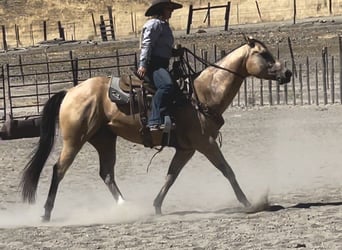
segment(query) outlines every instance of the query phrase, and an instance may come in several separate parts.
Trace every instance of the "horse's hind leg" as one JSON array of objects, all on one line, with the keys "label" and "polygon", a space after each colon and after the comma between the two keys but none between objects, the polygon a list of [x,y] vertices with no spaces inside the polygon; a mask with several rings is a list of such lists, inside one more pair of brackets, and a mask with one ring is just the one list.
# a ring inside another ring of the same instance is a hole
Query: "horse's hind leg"
[{"label": "horse's hind leg", "polygon": [[111,132],[108,128],[102,127],[89,141],[96,149],[99,155],[100,167],[100,176],[110,191],[117,203],[124,202],[123,197],[115,181],[114,167],[116,160],[116,142],[117,136]]},{"label": "horse's hind leg", "polygon": [[165,184],[164,185],[157,196],[154,201],[154,205],[156,213],[157,214],[161,214],[161,207],[164,199],[167,193],[179,174],[182,169],[189,160],[193,155],[195,151],[196,150],[186,150],[176,149],[176,152],[170,164],[167,175]]},{"label": "horse's hind leg", "polygon": [[42,216],[43,221],[49,221],[51,216],[52,209],[53,209],[56,196],[58,187],[66,172],[69,168],[73,161],[76,155],[79,151],[82,145],[72,145],[65,141],[63,141],[63,145],[62,149],[61,154],[56,164],[54,165],[53,170],[53,174],[51,183],[48,195],[44,208],[45,208],[45,212],[44,216]]},{"label": "horse's hind leg", "polygon": [[232,169],[225,159],[223,155],[216,142],[214,141],[203,150],[199,151],[204,154],[214,166],[222,172],[222,173],[230,182],[237,198],[243,205],[247,207],[251,205],[247,199],[236,179],[235,175]]}]

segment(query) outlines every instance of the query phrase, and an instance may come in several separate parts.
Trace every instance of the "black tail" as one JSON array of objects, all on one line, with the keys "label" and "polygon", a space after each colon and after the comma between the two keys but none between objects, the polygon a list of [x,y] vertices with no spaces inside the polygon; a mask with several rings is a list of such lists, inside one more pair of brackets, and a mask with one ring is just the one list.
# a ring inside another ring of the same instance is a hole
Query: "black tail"
[{"label": "black tail", "polygon": [[60,106],[67,92],[63,90],[52,96],[47,102],[44,107],[41,119],[40,132],[40,139],[37,148],[33,151],[33,155],[31,159],[25,167],[23,173],[20,185],[22,190],[22,195],[23,201],[26,201],[32,204],[35,200],[36,192],[40,175],[42,170],[49,155],[53,147],[57,120],[59,112]]}]

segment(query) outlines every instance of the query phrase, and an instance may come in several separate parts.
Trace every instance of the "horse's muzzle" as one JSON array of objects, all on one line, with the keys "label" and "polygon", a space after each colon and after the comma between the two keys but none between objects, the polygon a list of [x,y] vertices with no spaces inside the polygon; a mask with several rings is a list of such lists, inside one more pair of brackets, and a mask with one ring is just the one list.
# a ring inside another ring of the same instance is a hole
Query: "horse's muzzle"
[{"label": "horse's muzzle", "polygon": [[292,72],[291,71],[287,69],[284,73],[283,71],[280,75],[278,75],[276,79],[279,83],[280,84],[284,84],[290,82],[292,76]]}]

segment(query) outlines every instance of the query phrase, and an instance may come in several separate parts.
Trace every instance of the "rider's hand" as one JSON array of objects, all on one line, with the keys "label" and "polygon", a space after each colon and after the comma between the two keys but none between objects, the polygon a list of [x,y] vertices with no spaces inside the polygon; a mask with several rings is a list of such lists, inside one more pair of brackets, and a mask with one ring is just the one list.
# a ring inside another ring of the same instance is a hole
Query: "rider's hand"
[{"label": "rider's hand", "polygon": [[145,76],[146,75],[146,71],[147,71],[145,67],[141,66],[140,66],[137,71],[137,73],[142,80]]},{"label": "rider's hand", "polygon": [[182,57],[184,54],[185,49],[182,47],[175,49],[172,50],[172,56],[177,57]]}]

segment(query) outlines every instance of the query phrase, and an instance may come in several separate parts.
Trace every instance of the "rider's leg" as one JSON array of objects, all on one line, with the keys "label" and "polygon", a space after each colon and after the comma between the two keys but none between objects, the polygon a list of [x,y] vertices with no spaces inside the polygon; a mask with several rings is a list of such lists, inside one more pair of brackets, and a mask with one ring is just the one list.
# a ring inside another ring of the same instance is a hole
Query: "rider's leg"
[{"label": "rider's leg", "polygon": [[157,90],[152,100],[152,107],[151,114],[149,119],[148,126],[159,125],[164,122],[163,118],[167,113],[167,108],[170,104],[172,100],[174,92],[174,86],[170,75],[168,71],[163,68],[159,68],[153,72],[153,78],[154,84]]}]

